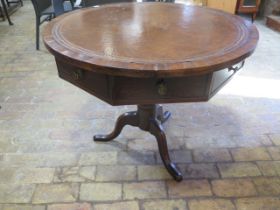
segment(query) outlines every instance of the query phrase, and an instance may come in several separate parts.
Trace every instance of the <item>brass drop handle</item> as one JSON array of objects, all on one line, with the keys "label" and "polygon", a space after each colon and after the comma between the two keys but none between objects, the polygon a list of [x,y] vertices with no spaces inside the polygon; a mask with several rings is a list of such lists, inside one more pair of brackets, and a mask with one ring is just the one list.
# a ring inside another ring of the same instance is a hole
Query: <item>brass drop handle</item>
[{"label": "brass drop handle", "polygon": [[167,93],[167,89],[168,91],[166,82],[162,79],[158,81],[157,84],[157,91],[160,96],[165,96]]},{"label": "brass drop handle", "polygon": [[74,80],[80,80],[81,79],[83,75],[83,71],[79,69],[77,71],[76,69],[73,73]]},{"label": "brass drop handle", "polygon": [[241,67],[242,69],[245,63],[245,60],[243,60],[240,64],[239,66],[235,66],[235,67],[232,66],[228,68],[228,71],[233,71],[235,73],[241,69]]}]

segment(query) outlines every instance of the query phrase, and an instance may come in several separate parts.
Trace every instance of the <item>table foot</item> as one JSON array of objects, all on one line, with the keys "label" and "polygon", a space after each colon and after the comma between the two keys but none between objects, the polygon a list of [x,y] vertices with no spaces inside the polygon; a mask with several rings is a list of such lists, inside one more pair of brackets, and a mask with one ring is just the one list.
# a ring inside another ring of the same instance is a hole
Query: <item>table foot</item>
[{"label": "table foot", "polygon": [[124,126],[129,125],[136,126],[145,131],[149,132],[156,137],[158,145],[160,155],[165,167],[172,177],[177,181],[181,181],[183,178],[181,173],[177,166],[173,163],[171,161],[169,156],[166,138],[162,124],[168,120],[171,114],[170,112],[163,112],[162,106],[158,105],[138,105],[137,111],[124,113],[118,119],[115,126],[114,130],[110,134],[106,135],[94,135],[94,141],[105,142],[110,141],[117,137],[121,132]]},{"label": "table foot", "polygon": [[132,112],[129,112],[125,113],[120,116],[119,117],[117,121],[114,129],[110,134],[106,135],[95,135],[94,137],[94,141],[107,142],[112,140],[118,136],[121,132],[124,126],[129,125],[133,126],[137,126],[138,124],[138,116],[136,111]]},{"label": "table foot", "polygon": [[173,163],[171,161],[169,156],[167,143],[166,138],[166,136],[162,127],[162,125],[155,120],[151,120],[150,131],[151,134],[155,136],[157,141],[160,155],[165,167],[166,167],[167,170],[174,179],[179,182],[182,181],[183,177],[180,171],[177,166]]}]

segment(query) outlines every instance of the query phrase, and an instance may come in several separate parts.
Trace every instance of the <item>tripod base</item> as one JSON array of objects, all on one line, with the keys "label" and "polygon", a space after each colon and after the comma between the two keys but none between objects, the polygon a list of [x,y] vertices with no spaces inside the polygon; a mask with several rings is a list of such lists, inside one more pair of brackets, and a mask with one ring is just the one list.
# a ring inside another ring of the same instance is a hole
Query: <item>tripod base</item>
[{"label": "tripod base", "polygon": [[163,129],[162,124],[167,121],[171,114],[170,112],[163,112],[162,105],[138,105],[137,111],[129,112],[122,114],[118,119],[115,126],[114,131],[107,135],[94,135],[94,141],[105,142],[110,141],[117,137],[121,132],[124,126],[127,125],[138,127],[143,130],[149,132],[156,137],[161,158],[167,170],[174,179],[179,182],[183,178],[181,173],[177,166],[173,163],[171,161],[169,156],[167,144],[166,140],[166,136]]}]

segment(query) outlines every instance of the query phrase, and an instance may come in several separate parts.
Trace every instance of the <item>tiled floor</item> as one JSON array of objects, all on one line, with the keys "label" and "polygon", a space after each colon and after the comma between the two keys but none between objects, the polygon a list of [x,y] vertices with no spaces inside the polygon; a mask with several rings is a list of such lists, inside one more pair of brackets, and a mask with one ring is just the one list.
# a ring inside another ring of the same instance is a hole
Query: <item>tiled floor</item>
[{"label": "tiled floor", "polygon": [[107,132],[113,128],[115,120],[119,114],[128,110],[134,110],[135,106],[112,107],[58,78],[53,57],[42,47],[41,51],[35,51],[34,26],[34,12],[31,4],[25,0],[25,5],[11,17],[16,25],[8,26],[7,22],[0,22],[0,200],[0,210],[140,210],[280,210],[280,204],[280,34],[265,27],[261,22],[256,22],[260,32],[260,43],[254,55],[248,59],[244,68],[220,93],[207,103],[172,104],[163,106],[172,112],[172,117],[166,127],[171,154],[174,161],[180,165],[185,179],[182,183],[177,183],[170,179],[160,161],[155,140],[152,136],[135,128],[126,127],[117,141],[104,144],[92,142],[92,135]]}]

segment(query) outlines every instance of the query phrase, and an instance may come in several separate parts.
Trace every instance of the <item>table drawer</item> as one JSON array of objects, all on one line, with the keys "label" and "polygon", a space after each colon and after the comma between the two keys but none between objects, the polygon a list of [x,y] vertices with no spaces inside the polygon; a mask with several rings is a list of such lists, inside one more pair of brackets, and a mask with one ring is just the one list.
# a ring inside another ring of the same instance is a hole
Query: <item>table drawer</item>
[{"label": "table drawer", "polygon": [[86,91],[103,100],[108,101],[108,98],[110,98],[110,94],[108,86],[108,76],[103,74],[99,74],[86,70],[81,69],[63,62],[56,60],[58,69],[58,73],[61,78]]},{"label": "table drawer", "polygon": [[165,78],[138,78],[116,77],[114,79],[114,87],[112,96],[114,101],[118,104],[142,104],[165,103],[181,102],[196,101],[207,100],[207,88],[209,77],[209,75],[204,75],[200,76],[181,77]]}]

